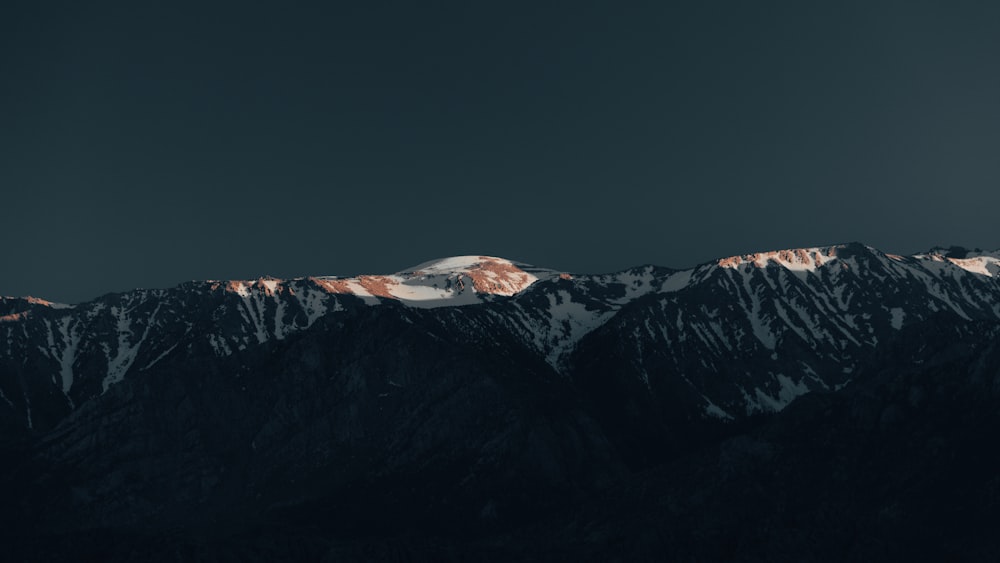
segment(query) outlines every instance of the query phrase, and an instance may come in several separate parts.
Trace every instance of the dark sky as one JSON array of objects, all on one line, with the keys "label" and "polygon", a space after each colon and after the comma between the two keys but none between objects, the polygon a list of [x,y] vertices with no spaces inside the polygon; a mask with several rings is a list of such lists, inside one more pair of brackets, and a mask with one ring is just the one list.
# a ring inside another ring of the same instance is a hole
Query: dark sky
[{"label": "dark sky", "polygon": [[353,2],[236,4],[163,2],[5,4],[0,10],[0,231],[3,242],[0,293],[76,302],[134,287],[166,287],[191,279],[393,272],[437,256],[484,253],[575,272],[602,272],[644,263],[681,267],[737,253],[858,240],[892,252],[915,252],[940,244],[1000,248],[1000,9],[997,2],[789,2],[595,3],[575,2]]}]

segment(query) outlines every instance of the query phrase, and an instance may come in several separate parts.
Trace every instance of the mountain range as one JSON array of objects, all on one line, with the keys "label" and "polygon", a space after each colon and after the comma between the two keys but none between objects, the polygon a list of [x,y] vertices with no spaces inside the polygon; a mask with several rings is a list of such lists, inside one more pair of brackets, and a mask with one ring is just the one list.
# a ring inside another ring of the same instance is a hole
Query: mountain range
[{"label": "mountain range", "polygon": [[989,444],[1000,437],[1000,253],[951,247],[905,257],[853,243],[728,257],[683,270],[648,265],[602,275],[561,272],[488,256],[462,256],[428,262],[391,275],[188,282],[172,289],[135,290],[69,306],[34,298],[0,298],[0,451],[3,457],[0,521],[15,559],[207,560],[826,560],[932,558],[976,560],[1000,547],[989,531],[1000,506],[1000,457]]}]

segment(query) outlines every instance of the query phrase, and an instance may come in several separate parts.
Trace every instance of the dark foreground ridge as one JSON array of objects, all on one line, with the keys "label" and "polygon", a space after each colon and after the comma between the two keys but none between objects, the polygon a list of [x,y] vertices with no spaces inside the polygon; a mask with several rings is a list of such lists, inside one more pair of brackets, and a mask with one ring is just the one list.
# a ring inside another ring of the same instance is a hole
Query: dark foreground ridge
[{"label": "dark foreground ridge", "polygon": [[461,257],[431,262],[394,275],[193,283],[167,290],[135,290],[67,308],[35,299],[0,299],[0,524],[10,560],[232,560],[291,561],[718,560],[751,561],[989,560],[1000,550],[993,523],[1000,521],[1000,371],[1000,254],[951,248],[903,258],[856,243],[726,258],[683,271],[647,266],[602,276],[553,272],[491,257]]}]

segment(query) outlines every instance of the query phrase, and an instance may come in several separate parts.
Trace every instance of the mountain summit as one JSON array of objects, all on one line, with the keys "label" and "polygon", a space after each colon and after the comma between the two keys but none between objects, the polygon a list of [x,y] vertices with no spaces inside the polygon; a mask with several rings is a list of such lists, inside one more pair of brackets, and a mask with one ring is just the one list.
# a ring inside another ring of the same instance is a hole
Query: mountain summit
[{"label": "mountain summit", "polygon": [[[738,487],[765,479],[781,449],[805,440],[790,428],[810,428],[838,457],[824,460],[830,468],[850,473],[863,436],[893,436],[905,442],[899,420],[949,420],[947,397],[963,397],[971,418],[990,428],[1000,333],[1000,253],[949,249],[902,256],[854,243],[725,257],[683,271],[647,265],[609,274],[569,274],[478,254],[435,260],[389,275],[189,282],[173,288],[111,294],[69,308],[33,299],[0,299],[0,447],[7,458],[8,528],[39,541],[24,559],[59,559],[46,546],[88,541],[92,545],[161,545],[172,533],[191,539],[208,529],[223,533],[326,534],[299,527],[311,521],[331,534],[401,533],[425,537],[455,529],[498,534],[601,493],[646,503],[636,490],[665,487],[664,495],[694,502],[680,484],[726,499],[728,478]],[[650,516],[631,505],[614,525],[592,520],[561,531],[565,545],[584,543],[573,529],[618,534],[625,520]],[[883,447],[863,454],[887,467],[911,467],[890,455]],[[936,443],[909,456],[918,461],[945,447],[932,429],[918,436]],[[695,509],[673,507],[656,517],[674,527]],[[713,543],[691,559],[730,559]],[[304,558],[327,554],[330,546],[319,541]],[[790,456],[789,468],[812,467],[809,460]],[[780,486],[762,502],[781,504]],[[770,438],[746,434],[764,423]],[[716,454],[695,454],[709,447],[723,448]],[[432,548],[426,559],[442,559]]]},{"label": "mountain summit", "polygon": [[[183,358],[243,356],[260,347],[361,312],[359,308],[397,304],[396,318],[416,323],[414,309],[462,308],[436,317],[448,332],[472,322],[466,329],[508,339],[541,358],[555,370],[569,376],[594,339],[622,340],[612,348],[627,351],[621,360],[637,380],[653,389],[659,379],[683,375],[704,413],[730,420],[757,411],[778,410],[803,392],[842,386],[889,333],[946,313],[964,320],[1000,319],[1000,253],[951,249],[906,256],[885,253],[859,242],[823,247],[770,251],[715,260],[687,270],[646,267],[599,275],[561,273],[495,257],[472,255],[433,260],[390,275],[192,282],[172,289],[136,290],[69,307],[40,300],[4,298],[0,312],[0,366],[0,411],[9,428],[49,428],[77,406],[107,391],[114,383]],[[753,385],[736,383],[753,371]]]}]

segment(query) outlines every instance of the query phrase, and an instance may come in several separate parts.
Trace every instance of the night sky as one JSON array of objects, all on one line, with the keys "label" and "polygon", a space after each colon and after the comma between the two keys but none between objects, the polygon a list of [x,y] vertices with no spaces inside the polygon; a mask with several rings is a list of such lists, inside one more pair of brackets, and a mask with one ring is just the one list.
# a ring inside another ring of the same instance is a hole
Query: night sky
[{"label": "night sky", "polygon": [[0,231],[0,295],[34,295],[70,303],[136,287],[168,287],[187,280],[393,272],[433,258],[459,254],[489,254],[568,271],[597,273],[647,263],[679,267],[750,251],[860,241],[892,252],[913,253],[941,244],[1000,249],[1000,3],[684,2],[647,3],[583,2],[230,3],[131,2],[118,4],[25,2],[0,8]]}]

